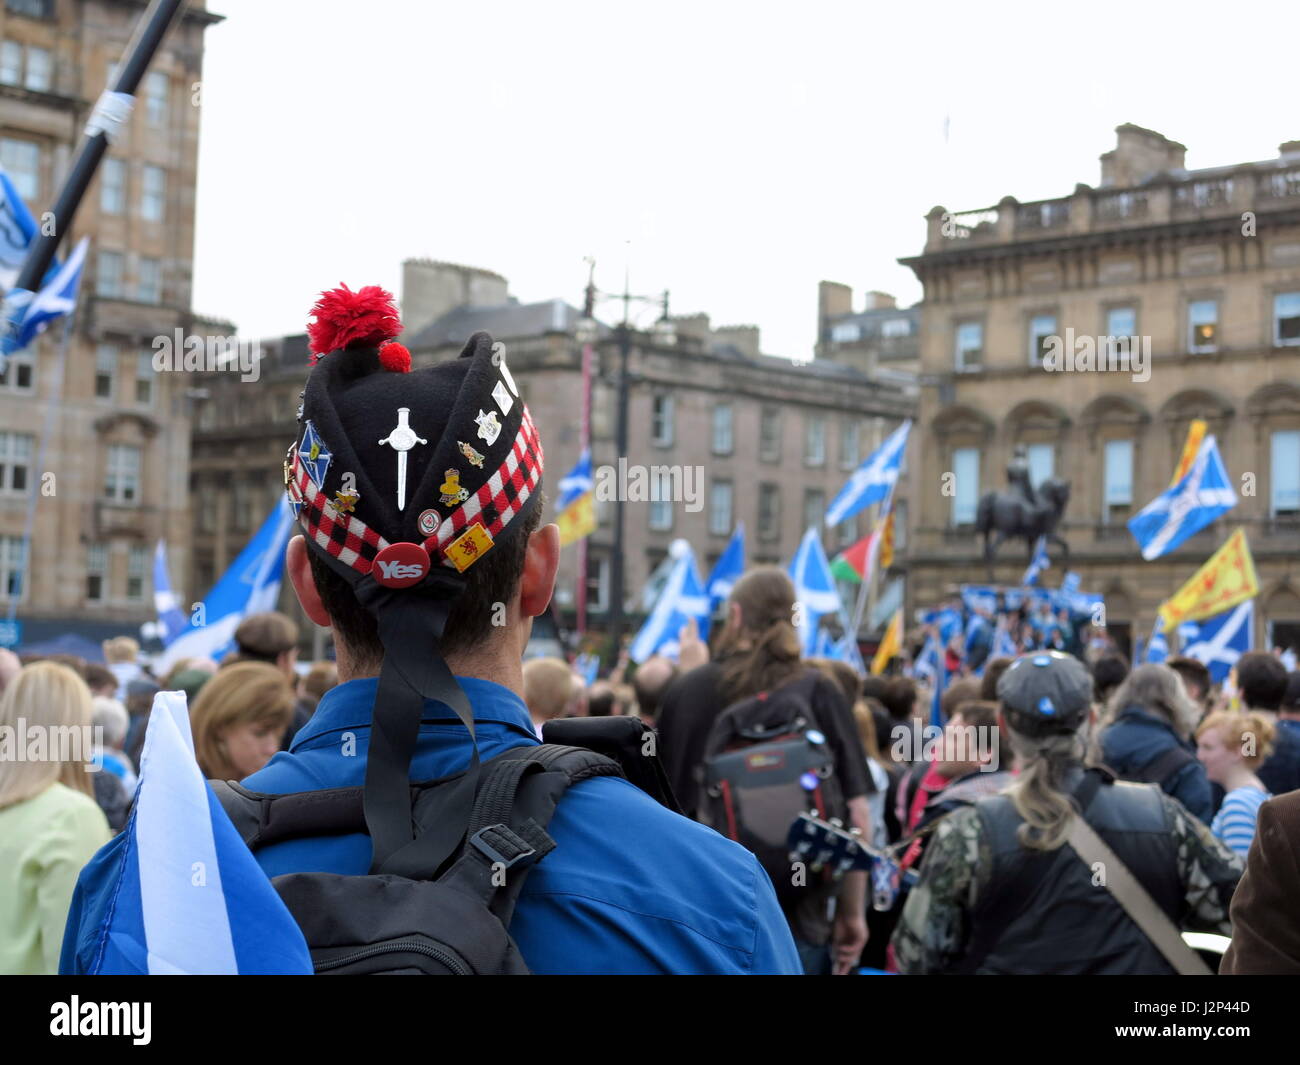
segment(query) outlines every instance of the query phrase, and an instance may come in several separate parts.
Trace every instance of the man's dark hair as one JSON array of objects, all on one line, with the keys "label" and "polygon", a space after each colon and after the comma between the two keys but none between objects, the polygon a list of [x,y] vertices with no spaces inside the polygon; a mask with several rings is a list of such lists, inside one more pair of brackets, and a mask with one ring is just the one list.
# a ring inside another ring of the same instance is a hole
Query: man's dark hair
[{"label": "man's dark hair", "polygon": [[1185,686],[1193,685],[1200,691],[1200,696],[1192,696],[1190,689],[1188,695],[1200,704],[1204,703],[1213,685],[1209,669],[1205,664],[1195,659],[1180,655],[1172,657],[1165,663],[1182,678]]},{"label": "man's dark hair", "polygon": [[1300,712],[1300,671],[1291,671],[1288,675],[1287,688],[1280,709],[1285,712],[1292,713]]},{"label": "man's dark hair", "polygon": [[84,680],[90,689],[109,687],[114,693],[119,685],[115,674],[105,666],[98,663],[88,662],[84,668]]},{"label": "man's dark hair", "polygon": [[[492,620],[498,603],[508,603],[516,593],[523,571],[529,537],[538,527],[545,499],[539,498],[529,514],[503,543],[496,545],[468,570],[465,590],[452,606],[440,645],[444,656],[468,650],[489,638],[493,630]],[[358,664],[373,667],[382,661],[384,654],[375,617],[359,604],[350,584],[333,570],[309,547],[309,561],[314,582],[336,634],[346,645]]]},{"label": "man's dark hair", "polygon": [[587,701],[588,716],[593,717],[612,716],[615,705],[615,693],[612,685],[606,685],[601,687],[588,690]]},{"label": "man's dark hair", "polygon": [[878,697],[893,719],[900,720],[908,718],[913,712],[917,696],[916,685],[912,679],[904,676],[891,677],[884,693]]},{"label": "man's dark hair", "polygon": [[1112,652],[1103,655],[1092,665],[1092,671],[1094,686],[1094,701],[1105,702],[1127,676],[1130,670],[1130,664],[1124,655]]},{"label": "man's dark hair", "polygon": [[1268,652],[1248,652],[1240,656],[1236,664],[1237,686],[1244,704],[1251,709],[1278,711],[1287,689],[1288,678],[1286,668],[1277,657]]},{"label": "man's dark hair", "polygon": [[1001,676],[1013,662],[1012,658],[1003,656],[993,659],[986,664],[981,679],[979,697],[980,701],[997,702],[997,683]]},{"label": "man's dark hair", "polygon": [[964,704],[979,700],[980,694],[981,682],[971,678],[954,681],[940,696],[940,709],[945,721],[950,719],[956,713],[960,712]]}]

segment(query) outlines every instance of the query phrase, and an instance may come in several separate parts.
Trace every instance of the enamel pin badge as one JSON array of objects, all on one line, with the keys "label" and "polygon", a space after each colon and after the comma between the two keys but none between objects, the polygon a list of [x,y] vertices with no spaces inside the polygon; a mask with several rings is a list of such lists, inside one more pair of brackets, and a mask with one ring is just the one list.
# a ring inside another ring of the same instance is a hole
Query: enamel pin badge
[{"label": "enamel pin badge", "polygon": [[398,423],[387,437],[377,442],[381,445],[388,445],[397,452],[397,504],[399,512],[404,510],[406,497],[407,457],[406,452],[410,450],[417,444],[427,444],[427,440],[419,437],[408,423],[410,408],[403,407],[398,409]]}]

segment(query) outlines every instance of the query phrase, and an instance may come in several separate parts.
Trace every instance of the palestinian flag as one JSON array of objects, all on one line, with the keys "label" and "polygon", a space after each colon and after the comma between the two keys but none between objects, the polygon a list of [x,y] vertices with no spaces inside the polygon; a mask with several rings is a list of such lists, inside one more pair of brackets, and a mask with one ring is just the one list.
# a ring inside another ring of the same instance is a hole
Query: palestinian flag
[{"label": "palestinian flag", "polygon": [[880,533],[878,529],[852,545],[836,557],[831,564],[831,571],[836,579],[855,584],[870,576],[872,555],[875,541]]}]

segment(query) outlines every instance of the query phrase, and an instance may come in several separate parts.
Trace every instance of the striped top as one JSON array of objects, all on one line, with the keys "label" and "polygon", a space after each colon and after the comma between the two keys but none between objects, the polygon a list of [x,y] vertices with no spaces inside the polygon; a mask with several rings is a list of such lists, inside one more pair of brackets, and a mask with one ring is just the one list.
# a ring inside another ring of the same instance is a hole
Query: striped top
[{"label": "striped top", "polygon": [[1244,786],[1228,792],[1210,826],[1213,835],[1224,843],[1237,854],[1246,855],[1254,836],[1259,808],[1271,796],[1268,792],[1253,786]]}]

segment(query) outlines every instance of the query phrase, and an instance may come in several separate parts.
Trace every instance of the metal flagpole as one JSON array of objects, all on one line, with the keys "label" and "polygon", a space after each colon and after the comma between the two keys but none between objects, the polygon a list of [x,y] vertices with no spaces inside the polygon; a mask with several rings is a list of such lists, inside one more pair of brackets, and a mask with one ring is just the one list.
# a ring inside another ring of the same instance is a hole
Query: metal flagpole
[{"label": "metal flagpole", "polygon": [[[580,455],[591,447],[591,420],[593,344],[590,336],[584,336],[581,359],[582,405],[579,449]],[[579,638],[585,635],[587,606],[588,536],[583,536],[578,543],[578,556],[576,600],[576,630]],[[586,324],[584,328],[594,328],[594,308],[595,298],[594,275],[594,259],[590,259],[588,284],[585,291],[583,316]]]}]

